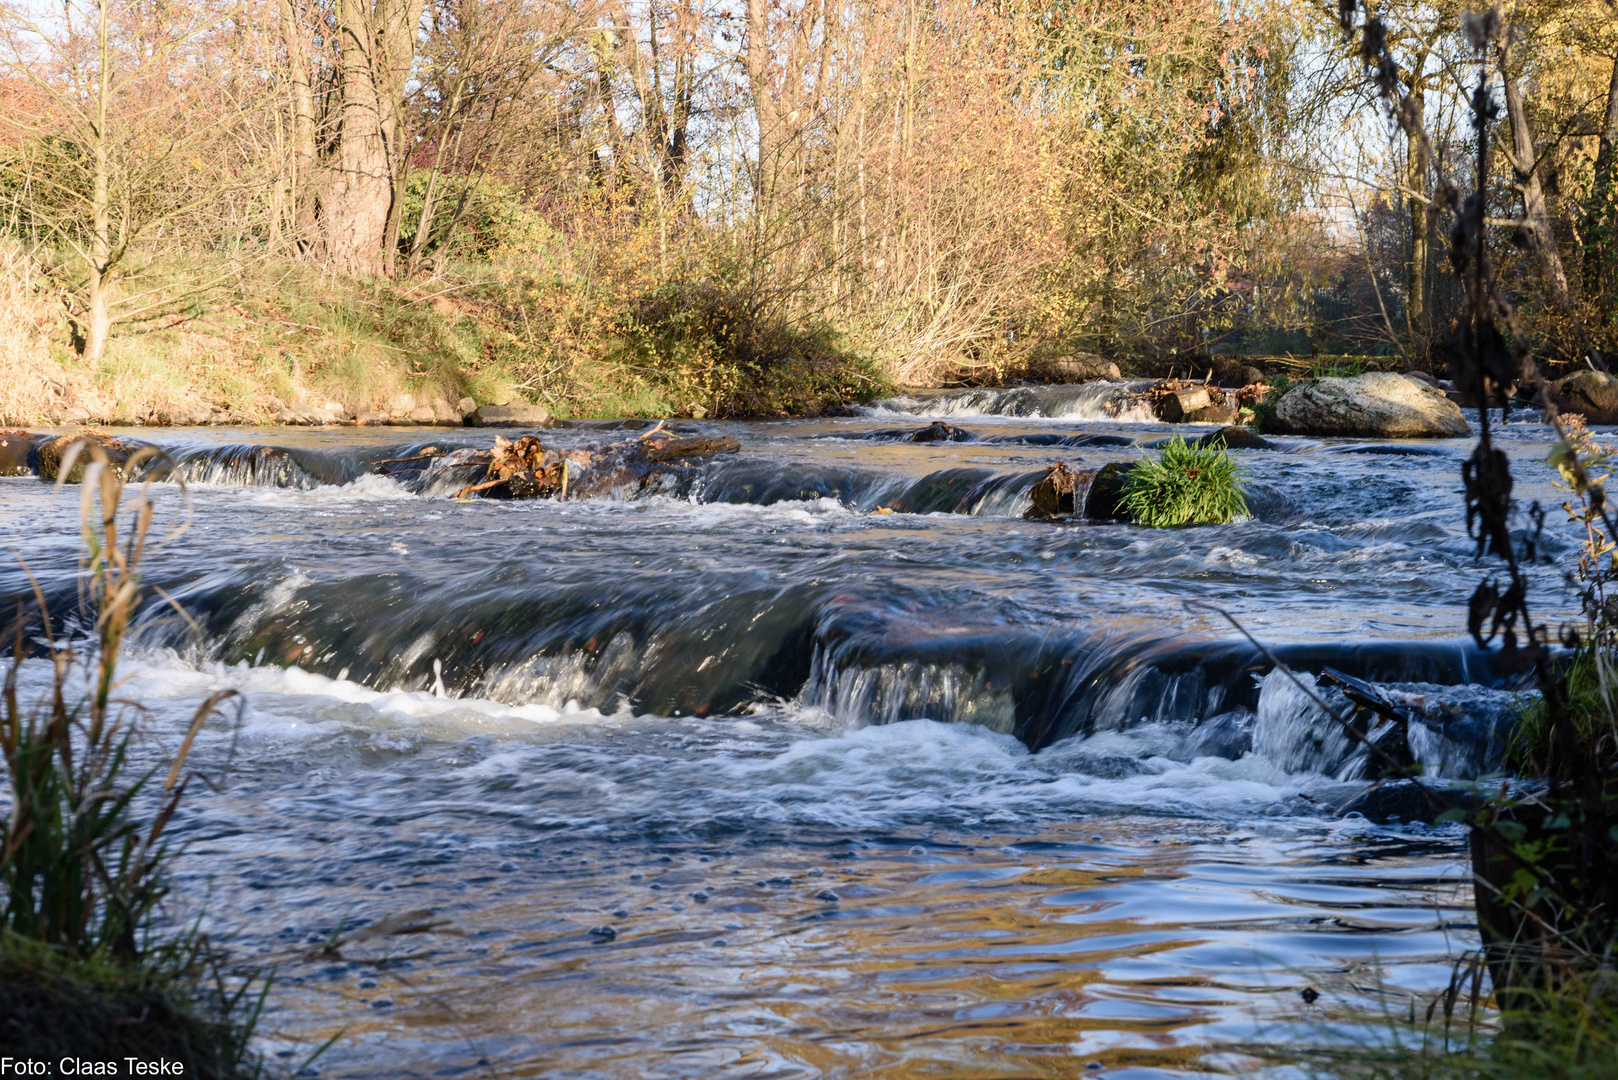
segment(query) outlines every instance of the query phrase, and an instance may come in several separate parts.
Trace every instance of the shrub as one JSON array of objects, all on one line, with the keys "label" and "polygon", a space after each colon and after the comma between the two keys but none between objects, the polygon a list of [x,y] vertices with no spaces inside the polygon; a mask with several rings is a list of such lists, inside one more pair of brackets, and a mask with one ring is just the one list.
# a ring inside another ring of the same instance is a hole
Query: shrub
[{"label": "shrub", "polygon": [[1199,524],[1224,524],[1249,513],[1241,487],[1242,469],[1223,448],[1188,445],[1178,434],[1163,447],[1159,460],[1142,462],[1131,469],[1124,484],[1123,505],[1131,521],[1153,527],[1168,527]]},{"label": "shrub", "polygon": [[464,196],[465,203],[449,241],[449,257],[484,261],[542,251],[557,235],[541,215],[529,206],[519,189],[493,176],[472,177],[416,168],[407,178],[401,208],[399,245],[401,252],[408,252],[414,241],[422,207],[430,185],[434,188],[438,206],[425,252],[436,255],[444,242],[448,226]]},{"label": "shrub", "polygon": [[1618,760],[1618,723],[1612,710],[1618,689],[1618,656],[1587,638],[1574,650],[1565,669],[1564,709],[1574,737],[1571,760],[1568,754],[1559,754],[1543,698],[1535,696],[1524,704],[1506,750],[1505,766],[1518,775],[1571,779],[1586,767],[1586,763]]},{"label": "shrub", "polygon": [[1266,431],[1278,401],[1295,385],[1287,376],[1279,376],[1269,387],[1263,398],[1254,400],[1251,406],[1253,416],[1250,425],[1255,431],[1262,432]]},{"label": "shrub", "polygon": [[679,284],[658,289],[630,304],[617,326],[620,345],[606,359],[650,376],[665,396],[688,409],[688,402],[715,416],[744,417],[810,414],[889,393],[893,388],[871,359],[849,348],[844,338],[831,327],[813,319],[798,319],[757,311],[743,291],[717,283]]}]

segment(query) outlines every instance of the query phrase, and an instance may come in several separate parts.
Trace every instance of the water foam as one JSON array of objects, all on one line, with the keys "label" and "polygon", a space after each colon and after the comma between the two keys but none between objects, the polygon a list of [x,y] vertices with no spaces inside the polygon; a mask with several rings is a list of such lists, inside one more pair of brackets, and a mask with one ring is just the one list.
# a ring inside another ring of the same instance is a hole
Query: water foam
[{"label": "water foam", "polygon": [[920,398],[904,396],[881,400],[862,410],[867,415],[881,417],[905,416],[938,417],[1016,417],[1076,421],[1152,422],[1155,418],[1148,403],[1134,393],[1148,383],[1099,381],[1090,383],[1035,387],[965,389]]}]

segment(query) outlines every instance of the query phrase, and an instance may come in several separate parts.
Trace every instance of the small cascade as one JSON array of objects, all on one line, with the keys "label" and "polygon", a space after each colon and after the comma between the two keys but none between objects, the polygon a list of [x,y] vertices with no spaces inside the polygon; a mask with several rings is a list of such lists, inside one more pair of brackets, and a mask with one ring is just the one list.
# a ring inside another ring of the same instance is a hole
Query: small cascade
[{"label": "small cascade", "polygon": [[[967,467],[943,469],[923,474],[814,461],[783,462],[772,457],[737,454],[718,457],[685,469],[635,479],[611,490],[592,492],[589,497],[613,501],[671,498],[697,503],[764,506],[831,499],[855,511],[891,510],[899,513],[1018,517],[1029,507],[1029,492],[1041,477],[1040,471]],[[404,492],[428,498],[453,498],[484,478],[486,464],[473,459],[473,447],[455,448],[456,436],[430,443],[363,445],[348,448],[283,446],[269,444],[171,445],[142,468],[138,479],[195,485],[308,491],[325,487],[345,487],[369,477],[391,480]],[[1064,447],[1111,446],[1131,440],[1095,434],[1063,437],[1052,443],[1037,436],[998,437],[987,442]]]},{"label": "small cascade", "polygon": [[1344,716],[1351,712],[1351,705],[1339,690],[1319,686],[1315,677],[1307,672],[1296,674],[1296,680],[1275,669],[1258,680],[1259,692],[1252,742],[1254,751],[1289,773],[1312,772],[1347,779],[1349,770],[1363,767],[1363,751],[1336,720],[1322,709],[1315,696],[1326,702],[1336,716]]},{"label": "small cascade", "polygon": [[237,487],[270,487],[297,490],[310,490],[328,481],[304,468],[289,451],[278,447],[247,444],[228,445],[172,452],[172,460],[157,459],[147,469],[143,479],[182,481],[188,484]]},{"label": "small cascade", "polygon": [[1102,420],[1150,422],[1155,418],[1140,391],[1150,385],[1149,381],[1099,381],[1080,384],[1002,388],[971,388],[917,397],[901,396],[876,402],[865,411],[872,416],[899,414],[933,417],[995,416],[1094,421]]}]

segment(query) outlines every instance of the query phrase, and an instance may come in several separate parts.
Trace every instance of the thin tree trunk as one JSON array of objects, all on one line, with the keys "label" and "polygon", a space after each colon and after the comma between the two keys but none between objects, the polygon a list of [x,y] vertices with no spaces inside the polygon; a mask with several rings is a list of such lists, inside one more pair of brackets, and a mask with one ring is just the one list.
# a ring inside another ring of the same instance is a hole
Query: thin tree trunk
[{"label": "thin tree trunk", "polygon": [[93,161],[91,204],[92,229],[86,299],[87,308],[81,326],[84,359],[95,361],[101,357],[110,331],[110,318],[113,259],[110,180],[111,170],[108,126],[113,88],[111,65],[112,58],[108,6],[104,2],[98,9],[98,78],[92,151]]},{"label": "thin tree trunk", "polygon": [[767,36],[767,0],[747,0],[747,43],[745,64],[758,127],[758,171],[755,214],[762,212],[769,199],[772,187],[769,178],[780,122],[779,110],[769,78],[770,47]]},{"label": "thin tree trunk", "polygon": [[1425,197],[1427,180],[1419,134],[1424,102],[1423,88],[1418,84],[1408,97],[1415,109],[1416,121],[1407,140],[1407,203],[1411,236],[1406,303],[1407,333],[1413,343],[1424,335],[1426,328],[1427,267],[1429,260],[1428,201]]},{"label": "thin tree trunk", "polygon": [[292,167],[289,185],[293,204],[292,216],[300,244],[307,246],[315,241],[318,224],[314,184],[315,170],[314,100],[310,74],[307,37],[295,11],[292,0],[279,0],[279,13],[284,46],[287,53],[292,103]]},{"label": "thin tree trunk", "polygon": [[1584,288],[1587,296],[1605,298],[1608,268],[1615,250],[1613,233],[1618,227],[1618,206],[1614,206],[1613,193],[1615,159],[1618,155],[1618,59],[1615,59],[1610,79],[1604,122],[1600,135],[1591,198],[1591,207],[1587,231],[1593,240],[1585,246],[1583,269]]},{"label": "thin tree trunk", "polygon": [[[443,136],[435,152],[433,170],[429,179],[410,252],[405,277],[413,276],[419,268],[421,260],[434,228],[440,201],[441,164],[443,159]],[[464,135],[464,126],[455,130],[454,137],[455,147],[451,154],[452,160],[458,157],[461,141]],[[453,99],[451,113],[452,117],[459,105],[464,79],[457,87]],[[463,193],[462,204],[466,200]]]}]

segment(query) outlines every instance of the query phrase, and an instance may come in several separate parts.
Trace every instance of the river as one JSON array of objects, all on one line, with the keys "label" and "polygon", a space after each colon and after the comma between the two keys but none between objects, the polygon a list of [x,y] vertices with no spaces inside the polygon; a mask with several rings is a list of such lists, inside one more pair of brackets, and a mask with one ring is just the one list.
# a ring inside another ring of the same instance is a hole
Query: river
[{"label": "river", "polygon": [[[263,1046],[282,1064],[343,1031],[313,1070],[326,1077],[1159,1077],[1234,1068],[1242,1046],[1365,1032],[1354,1011],[1394,1010],[1447,984],[1451,959],[1476,941],[1462,830],[1338,815],[1365,786],[1363,755],[1230,626],[1220,609],[1306,674],[1331,667],[1387,686],[1428,717],[1411,746],[1435,772],[1466,780],[1494,767],[1515,695],[1465,637],[1466,600],[1484,573],[1465,530],[1459,471],[1471,443],[1280,439],[1277,449],[1242,451],[1252,517],[1227,526],[1172,530],[1022,520],[1030,486],[1051,461],[1084,470],[1137,457],[1170,428],[1104,409],[1093,387],[897,398],[842,419],[676,425],[737,438],[743,448],[653,492],[589,501],[454,501],[451,478],[378,476],[376,463],[433,447],[488,445],[491,431],[425,429],[129,430],[173,455],[188,485],[153,484],[159,531],[189,517],[189,528],[148,557],[145,576],[189,615],[149,603],[126,669],[125,695],[150,709],[148,754],[173,747],[198,701],[227,687],[245,704],[206,728],[193,761],[219,788],[194,785],[175,827],[181,904],[240,957],[274,962]],[[0,479],[0,538],[23,554],[58,612],[74,608],[77,500],[33,478]],[[1543,425],[1517,416],[1500,430],[1523,499],[1555,507]],[[1564,619],[1575,601],[1562,576],[1577,538],[1553,512],[1531,574],[1540,615]],[[427,910],[432,932],[376,936],[323,954],[322,944],[389,916]],[[558,446],[632,437],[635,431],[580,423],[540,433]],[[943,415],[973,440],[914,444],[901,437]],[[10,562],[0,572],[0,597],[22,595],[27,582]]]}]

